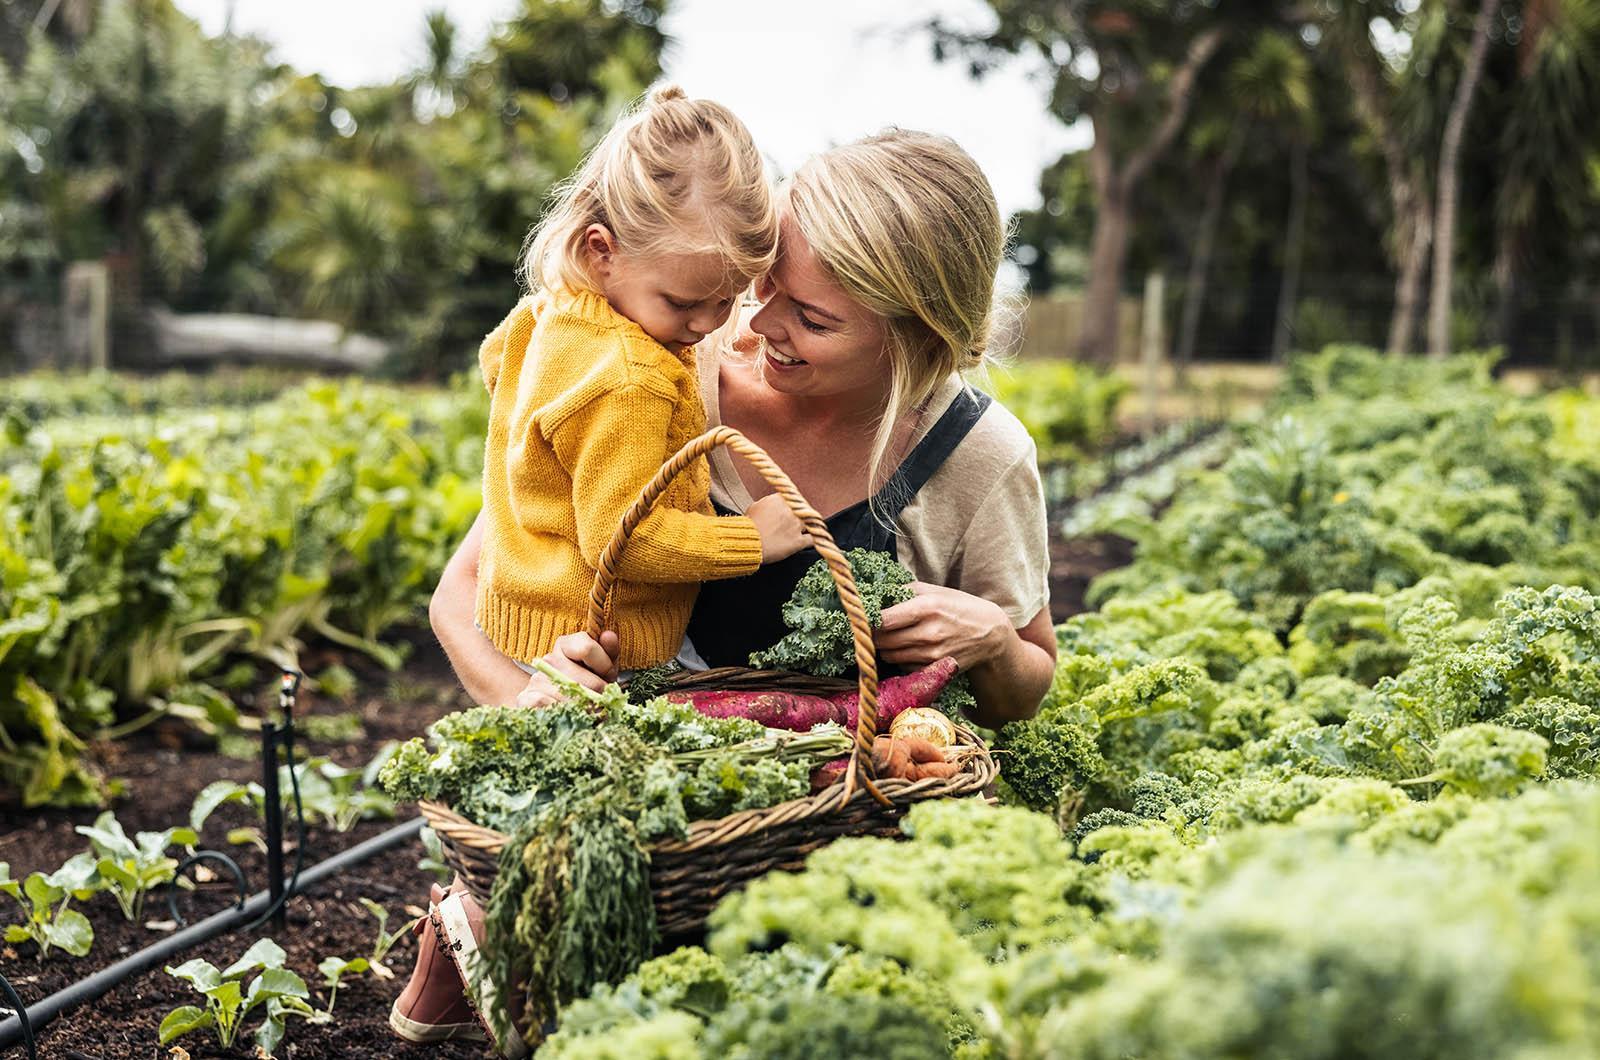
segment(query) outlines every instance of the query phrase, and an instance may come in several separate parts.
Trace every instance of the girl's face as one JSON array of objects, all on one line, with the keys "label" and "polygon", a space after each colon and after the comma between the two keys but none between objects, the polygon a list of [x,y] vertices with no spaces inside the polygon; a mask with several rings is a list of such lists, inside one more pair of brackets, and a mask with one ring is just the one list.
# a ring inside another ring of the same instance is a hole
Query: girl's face
[{"label": "girl's face", "polygon": [[587,230],[584,241],[603,295],[616,311],[639,325],[650,337],[675,352],[694,345],[726,321],[749,280],[729,274],[722,257],[711,253],[632,255],[619,250],[607,229],[597,224]]},{"label": "girl's face", "polygon": [[758,282],[756,294],[764,304],[750,319],[749,328],[764,339],[762,373],[767,384],[781,393],[807,397],[860,396],[875,404],[888,393],[889,379],[884,347],[887,335],[883,317],[852,299],[819,261],[795,223],[786,216],[781,223],[778,256],[772,273]]}]

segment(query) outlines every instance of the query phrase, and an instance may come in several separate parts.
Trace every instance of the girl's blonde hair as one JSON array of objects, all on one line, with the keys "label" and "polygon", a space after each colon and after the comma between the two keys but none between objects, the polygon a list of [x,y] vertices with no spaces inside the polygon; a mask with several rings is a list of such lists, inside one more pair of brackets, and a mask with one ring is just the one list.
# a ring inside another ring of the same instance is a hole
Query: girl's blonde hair
[{"label": "girl's blonde hair", "polygon": [[708,100],[690,100],[676,84],[657,88],[621,118],[592,151],[574,176],[557,188],[550,210],[528,236],[521,273],[529,291],[558,287],[574,291],[599,289],[584,248],[587,227],[598,222],[610,231],[620,251],[633,255],[714,253],[722,255],[731,276],[752,279],[770,269],[776,249],[778,221],[767,169],[745,126],[726,107]]},{"label": "girl's blonde hair", "polygon": [[885,354],[890,376],[889,396],[876,433],[868,467],[871,490],[876,494],[895,428],[910,411],[923,404],[950,374],[978,370],[988,363],[998,313],[995,285],[1007,238],[991,185],[976,162],[956,142],[940,135],[893,129],[828,151],[809,160],[795,175],[786,190],[789,212],[809,246],[851,299],[885,318],[887,336]]}]

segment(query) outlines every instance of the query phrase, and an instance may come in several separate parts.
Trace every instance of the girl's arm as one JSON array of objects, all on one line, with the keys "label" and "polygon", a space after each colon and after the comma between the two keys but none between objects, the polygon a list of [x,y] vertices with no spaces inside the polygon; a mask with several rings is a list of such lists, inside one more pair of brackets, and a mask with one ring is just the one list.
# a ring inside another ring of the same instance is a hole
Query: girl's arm
[{"label": "girl's arm", "polygon": [[1050,686],[1054,670],[1056,643],[1048,609],[1042,610],[1022,628],[1014,628],[999,605],[956,589],[915,581],[913,600],[884,609],[875,640],[882,659],[895,663],[922,667],[946,656],[953,656],[963,672],[970,674],[978,709],[972,721],[994,729],[1009,721],[1031,719]]}]

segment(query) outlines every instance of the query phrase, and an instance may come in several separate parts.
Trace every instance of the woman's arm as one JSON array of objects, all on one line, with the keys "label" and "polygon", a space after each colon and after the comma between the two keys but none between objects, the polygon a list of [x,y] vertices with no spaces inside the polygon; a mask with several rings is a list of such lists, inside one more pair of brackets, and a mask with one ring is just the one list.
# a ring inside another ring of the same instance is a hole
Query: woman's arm
[{"label": "woman's arm", "polygon": [[510,704],[528,683],[528,674],[495,648],[493,644],[476,626],[474,620],[479,558],[484,528],[484,515],[480,513],[465,538],[450,559],[430,600],[429,615],[431,628],[445,651],[460,682],[474,701],[481,704]]},{"label": "woman's arm", "polygon": [[882,658],[889,662],[923,667],[948,655],[955,658],[962,671],[970,675],[978,708],[972,720],[992,729],[1010,721],[1033,717],[1052,680],[1057,649],[1048,610],[1042,610],[1022,628],[1014,628],[999,605],[956,589],[915,581],[915,598],[884,610],[875,640]]},{"label": "woman's arm", "polygon": [[[486,704],[515,704],[530,707],[545,705],[563,698],[550,680],[540,673],[531,677],[496,648],[474,623],[478,563],[483,531],[483,517],[481,513],[448,563],[429,604],[430,624],[463,687],[476,702]],[[617,677],[618,640],[616,632],[605,631],[598,642],[583,632],[560,637],[554,649],[544,657],[554,668],[597,692]]]}]

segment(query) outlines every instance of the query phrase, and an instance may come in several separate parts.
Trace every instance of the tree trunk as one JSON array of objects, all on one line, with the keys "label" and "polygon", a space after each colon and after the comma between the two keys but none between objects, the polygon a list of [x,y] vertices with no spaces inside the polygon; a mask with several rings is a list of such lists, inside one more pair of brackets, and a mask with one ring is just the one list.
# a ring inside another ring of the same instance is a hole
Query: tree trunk
[{"label": "tree trunk", "polygon": [[1092,240],[1089,283],[1086,291],[1078,353],[1081,359],[1101,365],[1109,365],[1116,359],[1118,344],[1122,269],[1126,254],[1131,218],[1130,205],[1125,191],[1114,183],[1100,194]]},{"label": "tree trunk", "polygon": [[1175,369],[1181,380],[1192,362],[1216,236],[1225,199],[1226,185],[1246,139],[1247,125],[1237,122],[1231,129],[1216,163],[1208,186],[1194,248],[1190,258],[1184,292],[1184,303],[1177,350],[1175,356]]},{"label": "tree trunk", "polygon": [[1500,0],[1483,0],[1474,24],[1472,41],[1447,120],[1441,146],[1434,227],[1435,243],[1428,327],[1428,350],[1431,356],[1444,358],[1450,351],[1450,333],[1452,298],[1455,220],[1459,202],[1459,160],[1461,143],[1472,104],[1486,59],[1491,24],[1499,10]]},{"label": "tree trunk", "polygon": [[1520,226],[1503,219],[1498,226],[1496,252],[1493,267],[1493,278],[1496,290],[1496,305],[1493,325],[1492,340],[1494,344],[1510,350],[1516,318],[1521,254],[1524,233]]},{"label": "tree trunk", "polygon": [[1120,164],[1112,155],[1104,111],[1092,111],[1090,116],[1095,129],[1090,151],[1090,170],[1097,197],[1097,211],[1090,261],[1091,274],[1084,307],[1084,324],[1079,343],[1079,356],[1086,360],[1109,365],[1116,357],[1119,332],[1119,305],[1122,269],[1130,230],[1132,196],[1145,175],[1171,145],[1186,121],[1198,74],[1215,53],[1226,35],[1223,26],[1212,26],[1192,39],[1182,64],[1175,70],[1167,87],[1167,110],[1149,137]]},{"label": "tree trunk", "polygon": [[1298,288],[1303,258],[1305,224],[1308,201],[1308,148],[1304,138],[1298,135],[1292,140],[1290,162],[1290,203],[1282,254],[1282,271],[1276,309],[1271,355],[1272,363],[1281,363],[1287,356],[1298,294]]},{"label": "tree trunk", "polygon": [[1387,352],[1393,356],[1410,352],[1416,335],[1418,310],[1421,302],[1422,285],[1432,234],[1430,212],[1417,200],[1420,196],[1414,187],[1402,196],[1409,200],[1409,209],[1397,212],[1399,270],[1396,283],[1395,302],[1387,344]]}]

